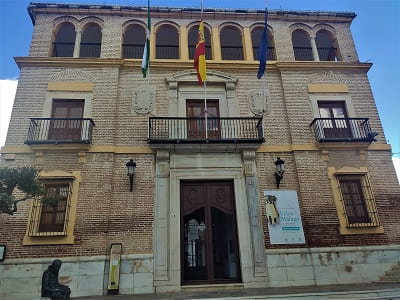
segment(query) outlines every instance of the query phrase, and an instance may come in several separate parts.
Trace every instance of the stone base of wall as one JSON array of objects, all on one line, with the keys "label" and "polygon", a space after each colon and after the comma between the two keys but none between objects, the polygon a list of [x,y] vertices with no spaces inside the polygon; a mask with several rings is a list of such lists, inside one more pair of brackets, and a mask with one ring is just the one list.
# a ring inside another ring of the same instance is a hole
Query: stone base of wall
[{"label": "stone base of wall", "polygon": [[318,248],[280,249],[270,249],[266,250],[266,257],[271,288],[272,287],[342,284],[367,283],[376,281],[387,271],[400,261],[400,245],[390,245],[388,246],[341,247]]},{"label": "stone base of wall", "polygon": [[[269,286],[274,287],[340,284],[367,283],[376,281],[387,271],[400,261],[400,245],[383,246],[313,248],[285,249],[266,249],[266,258],[269,276]],[[0,264],[0,299],[40,299],[42,275],[54,258],[31,258],[29,259],[7,259]],[[92,257],[72,257],[60,258],[63,262],[60,272],[60,283],[68,285],[71,290],[71,297],[106,295],[107,291],[109,258],[105,256],[94,256]],[[122,255],[120,274],[120,294],[138,294],[155,293],[153,277],[153,254],[141,254],[137,255]],[[158,288],[156,292],[165,292]]]},{"label": "stone base of wall", "polygon": [[[9,259],[0,264],[0,299],[41,299],[41,279],[43,273],[55,258],[43,258],[37,259],[33,258],[31,259]],[[70,287],[72,297],[89,296],[94,296],[107,294],[107,290],[109,263],[109,258],[105,256],[95,256],[91,257],[71,257],[59,258],[63,263],[59,275],[59,282]],[[153,254],[143,254],[141,255],[122,255],[120,274],[120,294],[137,294],[154,293],[153,276]]]}]

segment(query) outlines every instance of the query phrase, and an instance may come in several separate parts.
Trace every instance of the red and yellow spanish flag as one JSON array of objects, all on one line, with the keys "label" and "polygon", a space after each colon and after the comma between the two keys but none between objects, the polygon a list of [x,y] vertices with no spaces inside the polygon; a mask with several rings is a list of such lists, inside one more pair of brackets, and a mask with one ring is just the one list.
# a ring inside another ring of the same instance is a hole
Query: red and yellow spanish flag
[{"label": "red and yellow spanish flag", "polygon": [[197,42],[194,58],[194,66],[196,69],[199,83],[201,86],[206,79],[206,59],[205,57],[206,49],[204,33],[204,24],[202,19],[199,26],[199,30],[198,43]]}]

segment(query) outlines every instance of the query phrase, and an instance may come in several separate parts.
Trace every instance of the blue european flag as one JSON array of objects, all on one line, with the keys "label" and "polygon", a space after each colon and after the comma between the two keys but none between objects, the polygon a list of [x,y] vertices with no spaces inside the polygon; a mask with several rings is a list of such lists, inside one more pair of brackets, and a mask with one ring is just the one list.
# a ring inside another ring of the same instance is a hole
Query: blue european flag
[{"label": "blue european flag", "polygon": [[267,29],[267,18],[268,12],[266,8],[265,13],[265,23],[263,33],[260,42],[258,52],[258,59],[260,63],[257,75],[257,78],[260,79],[263,75],[265,72],[267,57],[268,40]]}]

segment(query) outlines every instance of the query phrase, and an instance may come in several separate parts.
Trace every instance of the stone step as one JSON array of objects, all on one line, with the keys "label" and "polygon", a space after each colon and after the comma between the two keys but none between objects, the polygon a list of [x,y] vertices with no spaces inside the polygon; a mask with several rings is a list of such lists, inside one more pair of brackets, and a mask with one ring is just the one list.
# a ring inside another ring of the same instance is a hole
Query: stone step
[{"label": "stone step", "polygon": [[389,276],[383,276],[378,280],[381,282],[400,282],[400,275],[395,275],[391,276],[387,275]]},{"label": "stone step", "polygon": [[394,270],[400,271],[400,265],[396,265],[391,269]]},{"label": "stone step", "polygon": [[245,284],[241,283],[233,283],[231,284],[214,284],[194,285],[185,285],[181,287],[182,291],[185,292],[210,292],[224,290],[232,290],[243,289]]},{"label": "stone step", "polygon": [[[367,284],[312,286],[307,286],[272,288],[257,288],[249,289],[241,288],[236,284],[230,286],[234,288],[229,288],[229,284],[225,286],[225,289],[219,289],[213,292],[209,289],[214,289],[216,285],[209,285],[202,290],[200,287],[186,286],[180,292],[139,295],[98,296],[74,298],[81,300],[279,300],[287,299],[292,300],[317,300],[340,299],[366,300],[367,299],[395,299],[400,300],[400,285],[397,283],[369,283]],[[186,290],[193,290],[191,293]]]},{"label": "stone step", "polygon": [[392,270],[386,271],[384,276],[387,276],[400,275],[400,268],[399,270],[393,269]]},{"label": "stone step", "polygon": [[400,288],[396,289],[385,289],[381,290],[359,291],[333,292],[326,292],[304,293],[290,294],[268,295],[247,296],[237,297],[221,297],[213,298],[215,297],[199,298],[188,298],[185,300],[280,300],[284,299],[297,300],[318,300],[341,299],[365,300],[380,299],[399,299],[400,293]]}]

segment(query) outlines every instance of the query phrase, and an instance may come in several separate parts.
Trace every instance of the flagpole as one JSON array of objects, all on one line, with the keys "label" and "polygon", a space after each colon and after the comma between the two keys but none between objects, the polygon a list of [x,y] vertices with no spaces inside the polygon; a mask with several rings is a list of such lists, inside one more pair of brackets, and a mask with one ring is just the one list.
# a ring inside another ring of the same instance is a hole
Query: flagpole
[{"label": "flagpole", "polygon": [[[148,63],[147,78],[148,95],[149,105],[152,101],[151,100],[150,81],[150,58],[149,56]],[[150,34],[151,36],[151,28],[149,28],[148,29],[149,35],[149,40],[151,39]],[[148,11],[150,11],[150,0],[148,0]],[[151,26],[151,24],[148,24],[148,27]],[[150,56],[150,48],[149,50],[149,54]]]},{"label": "flagpole", "polygon": [[150,79],[150,49],[150,37],[151,31],[150,10],[150,0],[148,0],[147,15],[148,20],[147,25],[146,39],[143,51],[142,65],[142,69],[143,77],[147,77],[147,90],[149,103],[151,103]]},{"label": "flagpole", "polygon": [[[263,109],[262,111],[264,116],[265,109],[266,97],[267,80],[266,76],[267,66],[265,66],[264,78],[263,97]],[[267,13],[267,10],[268,0],[265,0],[265,13]],[[265,24],[267,37],[268,39],[268,31],[267,24]],[[268,57],[268,46],[267,44],[266,51],[266,57]]]},{"label": "flagpole", "polygon": [[[204,89],[204,106],[205,124],[205,137],[207,141],[208,139],[208,119],[207,102],[207,94],[206,85],[206,81],[205,79],[203,83]],[[201,0],[201,22],[203,19],[203,0]]]}]

